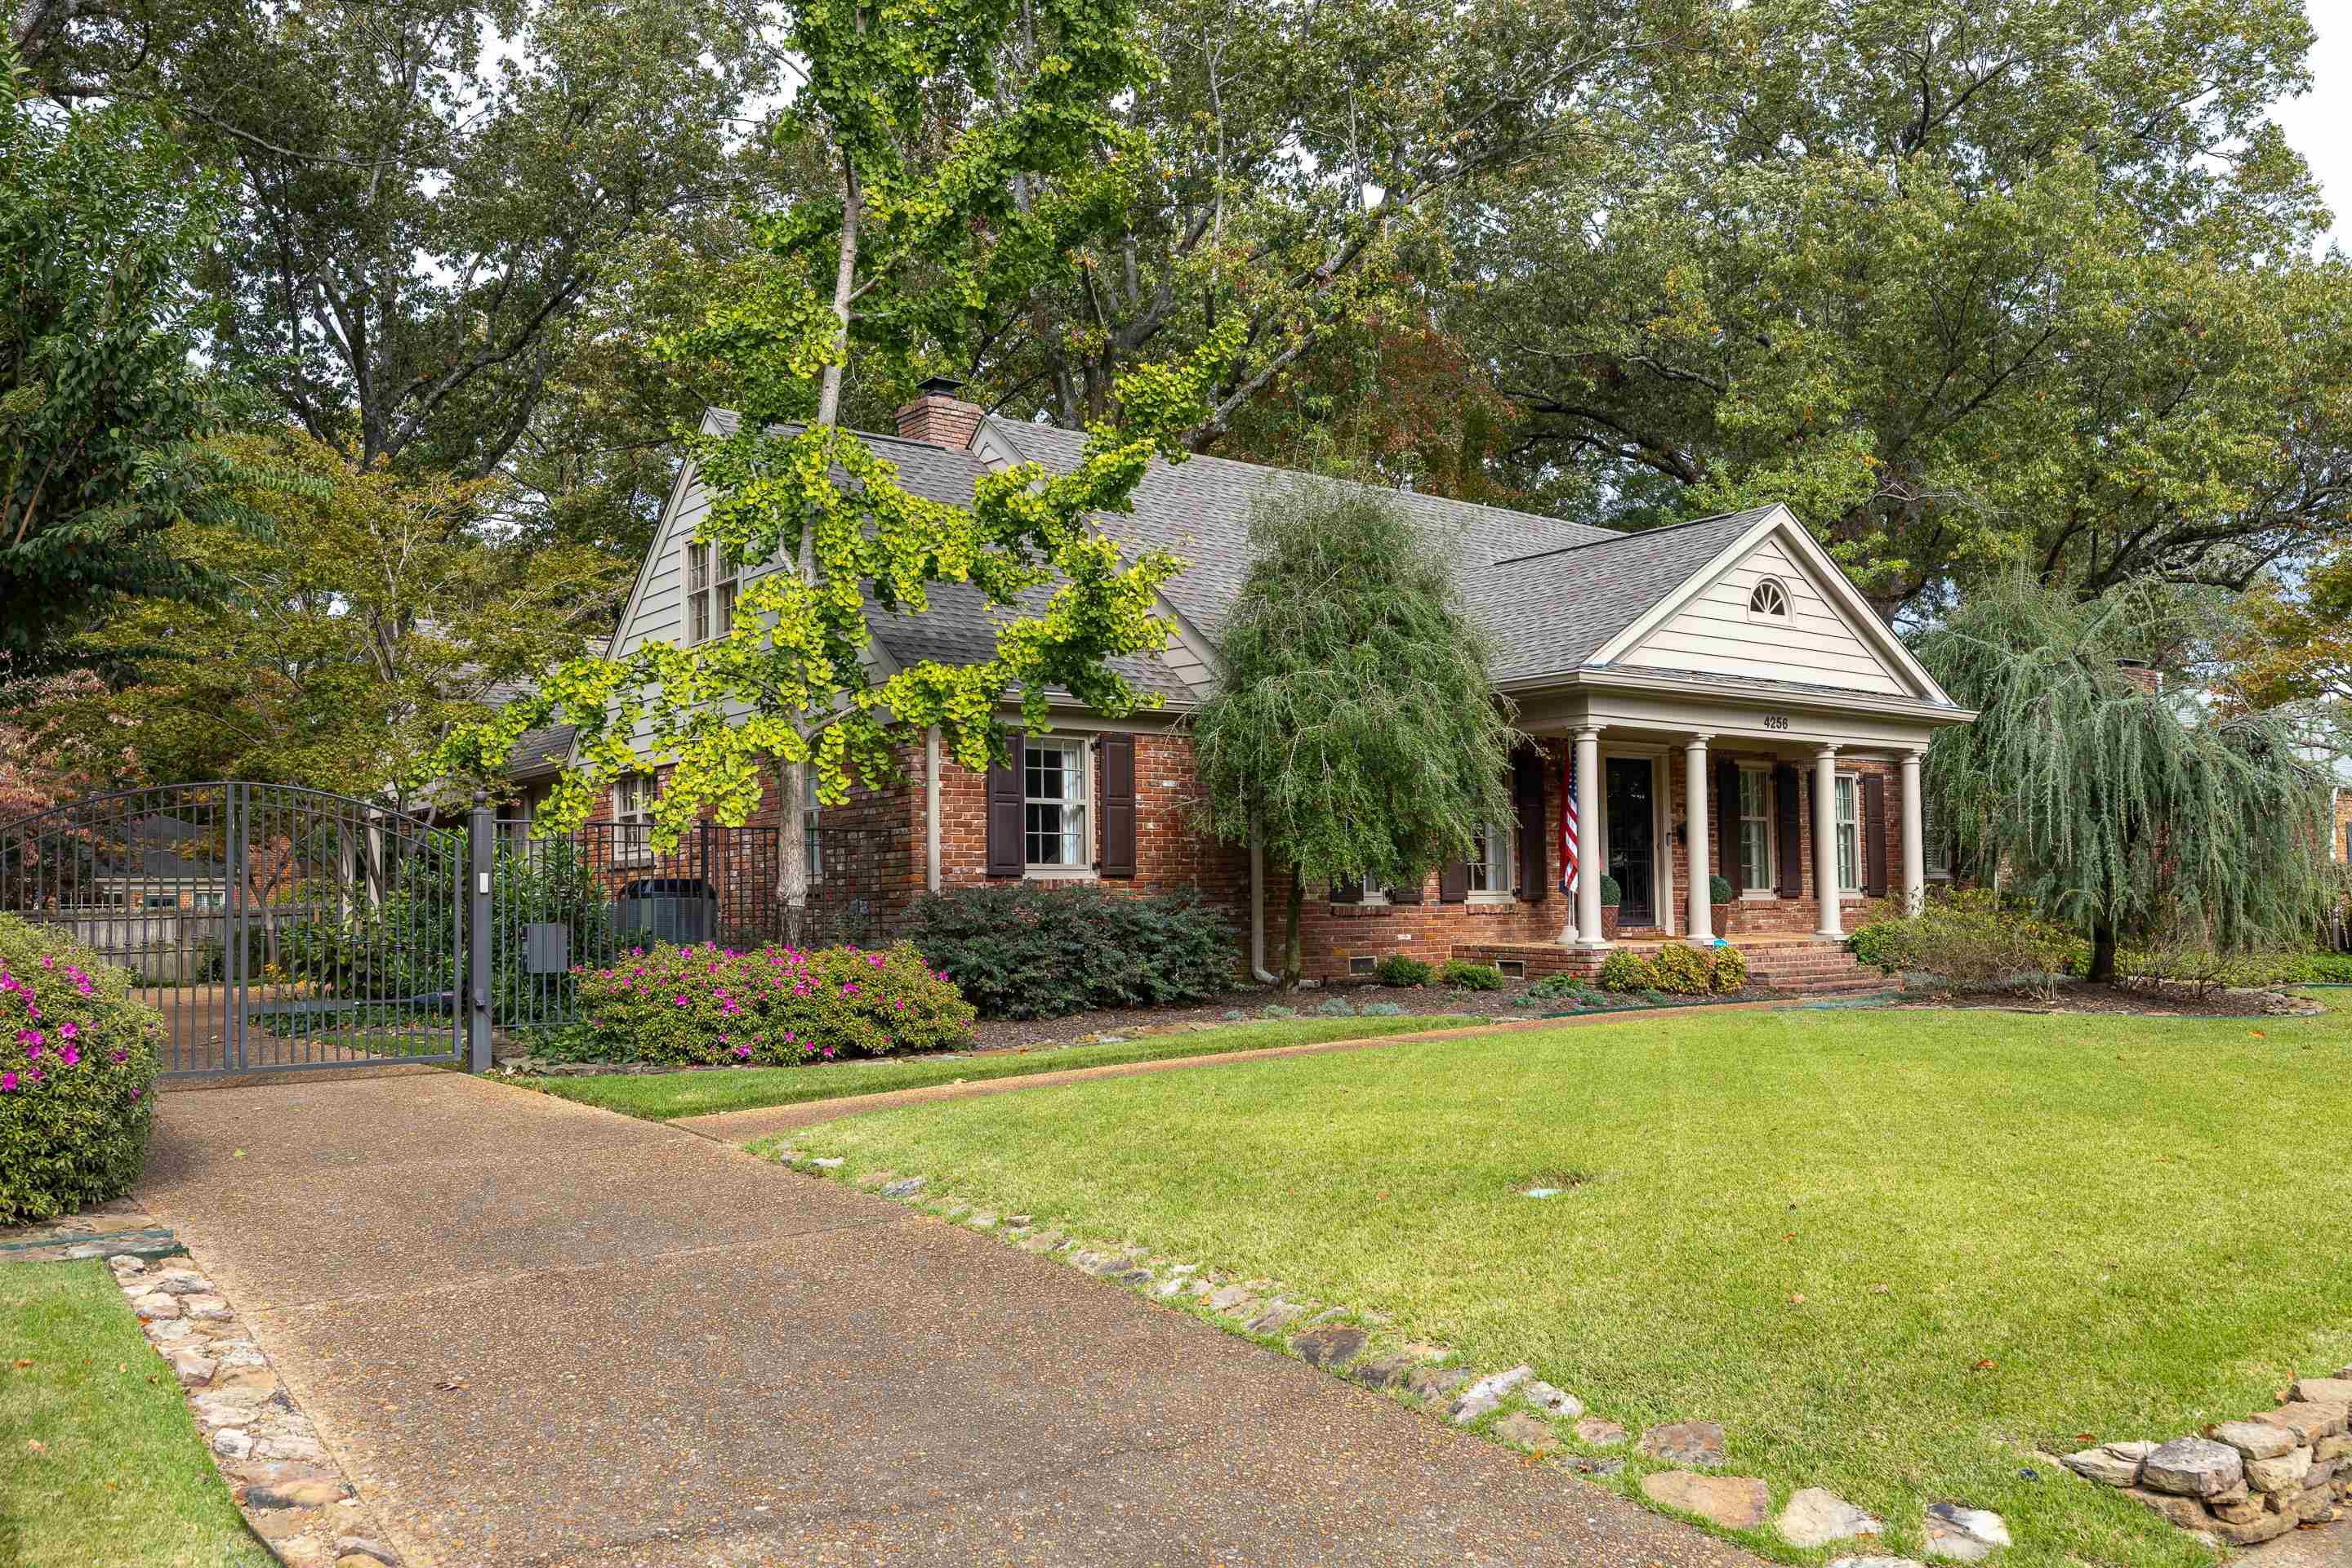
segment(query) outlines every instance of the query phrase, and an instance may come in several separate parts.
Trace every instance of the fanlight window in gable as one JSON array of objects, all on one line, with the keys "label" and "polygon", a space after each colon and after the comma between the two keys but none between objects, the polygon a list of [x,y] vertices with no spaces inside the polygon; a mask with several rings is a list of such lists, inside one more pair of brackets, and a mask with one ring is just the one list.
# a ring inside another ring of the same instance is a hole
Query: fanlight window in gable
[{"label": "fanlight window in gable", "polygon": [[1775,579],[1767,578],[1759,582],[1752,591],[1748,605],[1748,614],[1757,617],[1780,620],[1788,619],[1790,614],[1789,598],[1785,588]]}]

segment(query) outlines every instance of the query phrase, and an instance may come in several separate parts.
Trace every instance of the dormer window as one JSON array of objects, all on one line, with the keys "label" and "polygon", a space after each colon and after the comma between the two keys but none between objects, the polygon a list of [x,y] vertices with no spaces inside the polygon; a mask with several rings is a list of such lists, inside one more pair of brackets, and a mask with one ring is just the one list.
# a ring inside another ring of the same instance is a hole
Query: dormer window
[{"label": "dormer window", "polygon": [[1777,620],[1788,620],[1790,614],[1789,598],[1785,589],[1776,579],[1767,578],[1758,583],[1748,599],[1748,609],[1751,617]]}]

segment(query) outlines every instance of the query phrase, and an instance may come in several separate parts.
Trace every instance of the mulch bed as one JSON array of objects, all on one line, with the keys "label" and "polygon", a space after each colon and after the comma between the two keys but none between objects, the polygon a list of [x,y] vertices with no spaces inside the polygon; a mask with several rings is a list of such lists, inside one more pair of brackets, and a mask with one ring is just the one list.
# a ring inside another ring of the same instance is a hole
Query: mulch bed
[{"label": "mulch bed", "polygon": [[2123,986],[2069,980],[2046,995],[2012,992],[1958,992],[1906,991],[1895,1007],[1977,1007],[2051,1015],[2088,1015],[2180,1017],[2308,1016],[2326,1011],[2315,999],[2271,990],[2216,988],[2199,996],[2190,986],[2166,983]]}]

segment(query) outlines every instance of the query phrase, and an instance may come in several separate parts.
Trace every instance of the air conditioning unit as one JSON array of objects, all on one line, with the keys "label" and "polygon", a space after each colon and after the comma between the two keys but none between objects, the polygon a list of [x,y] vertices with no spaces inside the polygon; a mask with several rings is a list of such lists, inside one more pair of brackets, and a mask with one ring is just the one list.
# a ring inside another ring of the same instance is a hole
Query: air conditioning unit
[{"label": "air conditioning unit", "polygon": [[710,885],[699,879],[664,877],[640,879],[625,883],[619,890],[614,911],[614,933],[622,948],[658,942],[685,945],[710,941],[716,929],[718,900]]}]

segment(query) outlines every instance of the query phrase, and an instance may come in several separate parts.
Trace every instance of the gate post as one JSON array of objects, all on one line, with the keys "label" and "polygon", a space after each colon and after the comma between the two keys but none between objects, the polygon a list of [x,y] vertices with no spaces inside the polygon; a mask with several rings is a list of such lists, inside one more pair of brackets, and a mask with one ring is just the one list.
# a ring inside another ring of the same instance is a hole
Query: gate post
[{"label": "gate post", "polygon": [[474,794],[468,822],[470,868],[467,887],[468,949],[467,995],[467,1008],[468,1071],[485,1073],[491,1068],[491,895],[495,823],[483,791]]}]

